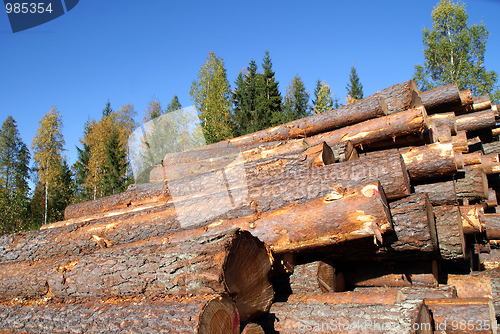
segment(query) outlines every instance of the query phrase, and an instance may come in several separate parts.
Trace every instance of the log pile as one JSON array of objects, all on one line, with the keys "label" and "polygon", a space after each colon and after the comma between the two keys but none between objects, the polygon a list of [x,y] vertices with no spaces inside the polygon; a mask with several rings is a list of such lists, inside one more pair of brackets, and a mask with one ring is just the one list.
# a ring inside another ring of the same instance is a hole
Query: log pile
[{"label": "log pile", "polygon": [[473,97],[470,91],[460,92],[455,84],[420,93],[412,80],[385,89],[367,98],[327,112],[185,152],[167,154],[161,165],[152,169],[149,184],[135,185],[123,193],[67,207],[64,221],[45,226],[39,231],[0,236],[0,333],[136,332],[141,333],[334,333],[347,332],[400,333],[467,332],[496,333],[496,317],[500,315],[500,270],[485,261],[484,253],[495,252],[495,240],[500,238],[500,211],[496,192],[500,187],[500,130],[495,129],[499,113],[487,96]]}]

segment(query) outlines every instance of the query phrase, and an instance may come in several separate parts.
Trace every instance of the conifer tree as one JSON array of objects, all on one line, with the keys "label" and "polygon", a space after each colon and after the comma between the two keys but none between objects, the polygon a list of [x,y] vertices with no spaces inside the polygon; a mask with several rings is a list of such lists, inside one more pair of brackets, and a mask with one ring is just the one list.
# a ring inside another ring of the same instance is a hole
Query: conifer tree
[{"label": "conifer tree", "polygon": [[200,69],[198,76],[198,80],[193,81],[190,92],[190,96],[194,102],[199,114],[204,135],[207,143],[214,143],[229,138],[233,132],[233,125],[231,121],[231,91],[227,77],[226,71],[222,58],[217,57],[214,52],[210,52],[205,63]]},{"label": "conifer tree", "polygon": [[125,191],[128,185],[127,172],[127,166],[126,153],[125,149],[120,141],[118,130],[115,130],[105,144],[105,172],[103,175],[103,181],[104,195],[113,195]]},{"label": "conifer tree", "polygon": [[174,96],[171,101],[167,106],[165,109],[165,114],[168,113],[182,109],[182,107],[177,95],[174,95]]},{"label": "conifer tree", "polygon": [[316,87],[314,93],[315,98],[314,98],[312,107],[315,114],[318,114],[332,109],[334,104],[332,98],[332,94],[328,85],[324,81],[322,82],[318,79],[316,83]]},{"label": "conifer tree", "polygon": [[32,146],[38,177],[44,188],[44,216],[43,223],[47,224],[48,213],[49,191],[54,185],[55,181],[59,177],[64,141],[62,134],[62,118],[56,107],[52,107],[51,111],[43,116],[36,134],[33,139]]},{"label": "conifer tree", "polygon": [[309,115],[309,107],[308,103],[309,99],[309,93],[307,93],[303,82],[301,78],[297,74],[294,78],[291,83],[287,88],[287,92],[284,98],[284,111],[278,120],[279,124],[289,122],[301,118],[305,117]]},{"label": "conifer tree", "polygon": [[109,98],[105,106],[105,107],[102,112],[103,117],[107,117],[107,116],[111,115],[111,114],[113,111],[110,105]]},{"label": "conifer tree", "polygon": [[363,98],[363,87],[357,74],[357,72],[353,65],[351,68],[349,82],[346,87],[347,91],[347,99],[348,103],[351,103],[355,101]]},{"label": "conifer tree", "polygon": [[161,103],[160,102],[156,97],[153,97],[148,104],[147,108],[146,108],[144,117],[143,118],[143,122],[145,123],[158,117],[162,115]]},{"label": "conifer tree", "polygon": [[266,50],[263,60],[262,67],[264,71],[262,75],[262,81],[263,85],[258,103],[259,114],[261,118],[262,129],[277,125],[273,123],[273,119],[282,114],[282,98],[278,88],[279,84],[275,77],[275,73],[272,69],[272,64],[268,50]]},{"label": "conifer tree", "polygon": [[74,185],[73,176],[71,171],[68,165],[66,158],[63,158],[59,167],[59,172],[57,177],[55,181],[55,185],[56,186],[52,187],[50,199],[50,208],[49,212],[50,212],[48,220],[49,223],[64,220],[64,212],[67,206],[72,202],[74,194]]}]

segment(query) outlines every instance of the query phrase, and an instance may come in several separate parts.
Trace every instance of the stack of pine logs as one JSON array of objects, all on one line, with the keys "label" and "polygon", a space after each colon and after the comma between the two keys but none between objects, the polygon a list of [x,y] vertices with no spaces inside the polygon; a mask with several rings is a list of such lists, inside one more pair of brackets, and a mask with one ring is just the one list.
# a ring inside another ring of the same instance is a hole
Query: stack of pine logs
[{"label": "stack of pine logs", "polygon": [[500,273],[497,268],[481,271],[480,255],[490,252],[490,240],[500,239],[500,213],[495,192],[500,186],[500,131],[496,129],[497,109],[486,96],[473,97],[470,91],[460,92],[455,84],[419,94],[412,79],[337,109],[186,152],[168,154],[161,165],[151,170],[149,184],[135,185],[123,193],[67,207],[64,221],[45,226],[39,231],[0,236],[0,333],[99,333],[103,332],[166,333],[312,333],[357,332],[390,333],[473,332],[496,333],[496,316],[500,315]]}]

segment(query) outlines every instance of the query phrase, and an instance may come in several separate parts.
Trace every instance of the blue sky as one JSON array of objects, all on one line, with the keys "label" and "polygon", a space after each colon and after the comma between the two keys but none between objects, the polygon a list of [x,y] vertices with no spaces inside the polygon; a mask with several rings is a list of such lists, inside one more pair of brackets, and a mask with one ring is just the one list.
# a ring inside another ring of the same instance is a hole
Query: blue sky
[{"label": "blue sky", "polygon": [[[185,108],[191,104],[189,89],[210,50],[224,59],[229,81],[233,85],[237,75],[253,58],[260,67],[265,50],[269,50],[282,95],[297,72],[312,95],[317,78],[324,80],[344,103],[351,64],[355,66],[367,96],[389,86],[411,79],[416,64],[423,63],[422,29],[432,27],[431,12],[438,0],[398,1],[225,1],[113,0],[80,0],[79,4],[67,14],[45,24],[22,32],[12,33],[6,12],[0,12],[0,123],[10,114],[16,119],[23,141],[30,145],[42,116],[55,105],[63,117],[65,146],[70,165],[76,161],[76,149],[83,132],[84,122],[90,118],[98,119],[108,99],[115,110],[128,103],[134,104],[140,120],[149,101],[154,95],[165,107],[175,94]],[[500,73],[500,24],[498,20],[500,1],[476,0],[467,2],[469,24],[483,21],[490,34],[486,49],[485,68]]]}]

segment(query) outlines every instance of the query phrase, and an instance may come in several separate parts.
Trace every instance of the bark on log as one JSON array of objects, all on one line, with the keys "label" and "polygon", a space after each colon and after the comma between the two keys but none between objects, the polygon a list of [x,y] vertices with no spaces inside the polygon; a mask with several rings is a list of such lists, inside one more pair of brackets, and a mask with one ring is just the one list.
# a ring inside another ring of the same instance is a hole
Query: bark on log
[{"label": "bark on log", "polygon": [[194,230],[190,229],[173,233],[165,238],[176,242],[189,239],[194,236],[219,233],[235,228],[251,231],[253,235],[259,238],[276,253],[286,253],[317,249],[323,247],[361,238],[374,237],[383,242],[382,235],[392,229],[390,214],[383,190],[378,182],[372,182],[362,183],[354,187],[347,187],[340,183],[332,185],[331,192],[324,196],[302,204],[291,204],[273,211],[256,214],[230,220],[224,220]]},{"label": "bark on log", "polygon": [[484,111],[476,112],[459,116],[456,117],[457,131],[470,131],[483,129],[488,128],[492,128],[496,126],[496,121],[494,112],[490,109]]},{"label": "bark on log", "polygon": [[333,304],[333,305],[340,304],[377,304],[390,305],[405,300],[400,290],[396,289],[386,290],[385,291],[373,289],[365,289],[360,291],[333,292],[329,293],[302,293],[289,295],[287,302],[292,303],[310,303]]},{"label": "bark on log", "polygon": [[397,251],[409,251],[416,250],[424,252],[434,252],[438,250],[438,242],[436,232],[436,227],[432,208],[427,194],[417,194],[404,198],[390,204],[390,210],[393,220],[394,231],[398,239],[391,243],[391,248]]},{"label": "bark on log", "polygon": [[428,144],[434,143],[432,134],[430,130],[408,135],[395,137],[390,137],[384,140],[383,140],[368,144],[369,143],[363,143],[358,147],[362,153],[381,150],[386,150],[396,148],[406,147],[411,146],[422,146]]},{"label": "bark on log", "polygon": [[422,103],[418,90],[416,83],[412,80],[407,81],[387,88],[383,90],[376,93],[369,97],[380,97],[384,98],[387,105],[387,114],[392,114],[400,112],[405,110],[414,108],[422,105]]},{"label": "bark on log", "polygon": [[294,294],[300,293],[327,292],[336,292],[340,290],[336,288],[337,278],[335,269],[329,261],[314,261],[314,262],[297,265],[295,265],[294,270],[289,279],[291,291]]},{"label": "bark on log", "polygon": [[485,230],[484,209],[482,206],[475,204],[477,205],[473,205],[461,206],[459,207],[461,215],[463,232],[465,235],[474,234],[479,234]]},{"label": "bark on log", "polygon": [[463,155],[463,153],[459,151],[455,151],[454,153],[457,170],[460,169],[464,169],[465,167]]},{"label": "bark on log", "polygon": [[265,334],[264,330],[262,328],[259,324],[255,323],[250,323],[246,325],[241,333],[242,334]]},{"label": "bark on log", "polygon": [[131,294],[154,293],[184,294],[227,293],[233,296],[243,322],[267,311],[273,299],[273,290],[268,278],[272,262],[266,246],[248,232],[234,230],[224,234],[196,238],[178,243],[171,243],[161,238],[115,248],[76,258],[59,257],[33,263],[29,262],[5,263],[0,266],[3,274],[0,278],[0,296],[4,298],[33,296],[80,297],[105,297]]},{"label": "bark on log", "polygon": [[497,196],[496,192],[493,188],[489,188],[488,191],[488,197],[484,202],[485,205],[489,208],[494,208],[498,206]]},{"label": "bark on log", "polygon": [[451,111],[455,109],[460,108],[462,104],[460,92],[456,83],[451,84],[436,88],[432,90],[421,92],[420,96],[422,103],[425,107],[428,113],[429,114],[433,114],[443,112]]},{"label": "bark on log", "polygon": [[466,199],[470,201],[475,200],[479,200],[484,199],[488,197],[488,184],[486,174],[483,169],[469,169],[462,172],[458,172],[456,176],[456,181],[455,188],[457,199]]},{"label": "bark on log", "polygon": [[416,108],[407,110],[391,115],[369,120],[339,129],[324,133],[308,138],[308,141],[313,145],[319,144],[320,142],[324,141],[331,146],[338,144],[345,141],[350,141],[355,145],[372,143],[383,140],[389,137],[395,137],[424,131],[429,128],[427,115],[423,107]]},{"label": "bark on log", "polygon": [[448,279],[447,284],[455,286],[457,289],[458,298],[492,298],[494,305],[497,318],[500,316],[500,269],[496,269],[494,269],[478,272],[473,272],[468,275],[448,275]]},{"label": "bark on log", "polygon": [[431,115],[429,117],[429,123],[431,127],[431,129],[434,128],[445,126],[449,128],[450,128],[452,136],[457,134],[457,130],[456,119],[455,115],[452,111],[447,113],[442,113]]},{"label": "bark on log", "polygon": [[408,287],[412,286],[437,287],[438,269],[436,261],[422,263],[416,262],[411,263],[399,261],[384,262],[368,261],[350,261],[347,263],[336,263],[335,266],[344,276],[346,287]]},{"label": "bark on log", "polygon": [[45,333],[158,333],[240,334],[238,312],[234,303],[229,297],[213,295],[184,297],[162,296],[145,296],[141,295],[119,298],[97,299],[93,298],[64,300],[34,300],[21,302],[13,300],[9,303],[5,302],[0,303],[0,333],[22,333],[26,334]]},{"label": "bark on log", "polygon": [[455,110],[454,111],[457,116],[489,109],[493,107],[492,106],[489,94],[478,96],[472,98],[472,103],[468,105],[462,106],[462,107]]},{"label": "bark on log", "polygon": [[492,301],[487,298],[442,298],[440,299],[424,299],[425,304],[429,309],[432,315],[435,330],[450,333],[496,333],[496,325],[494,329],[492,324],[496,324],[495,313]]},{"label": "bark on log", "polygon": [[465,244],[460,210],[458,206],[438,206],[433,208],[435,217],[436,227],[441,258],[446,259],[457,259],[464,258],[465,254]]},{"label": "bark on log", "polygon": [[447,126],[432,126],[431,124],[431,129],[430,131],[432,135],[432,141],[433,143],[442,142],[451,142],[452,140],[452,134],[451,129]]},{"label": "bark on log", "polygon": [[65,220],[69,219],[87,216],[108,211],[145,205],[158,202],[159,201],[166,201],[169,197],[168,189],[164,183],[159,183],[155,184],[149,184],[135,185],[122,193],[105,197],[95,200],[72,205],[68,206],[65,210]]},{"label": "bark on log", "polygon": [[494,141],[496,142],[488,143],[483,143],[482,147],[485,155],[492,154],[500,154],[500,141]]},{"label": "bark on log", "polygon": [[412,301],[386,305],[346,304],[334,305],[330,304],[308,303],[273,303],[270,312],[263,321],[263,328],[270,333],[274,331],[284,334],[291,334],[299,331],[319,333],[362,333],[367,332],[376,334],[387,333],[396,333],[400,334],[409,333],[432,333],[430,313],[422,301]]},{"label": "bark on log", "polygon": [[[126,216],[112,216],[94,221],[90,221],[58,228],[0,236],[0,262],[11,261],[30,261],[58,255],[88,254],[99,249],[98,243],[101,238],[104,248],[142,240],[155,236],[166,235],[182,228],[202,226],[218,223],[221,219],[226,220],[253,215],[258,216],[259,212],[276,210],[291,203],[301,204],[333,192],[330,186],[340,182],[348,187],[379,178],[389,199],[399,198],[408,195],[410,188],[407,172],[400,154],[389,154],[378,158],[363,158],[358,160],[335,164],[303,173],[285,175],[281,178],[266,180],[250,186],[240,193],[241,197],[232,196],[235,200],[233,207],[226,190],[214,195],[191,198],[181,201],[170,202],[151,211],[130,214]],[[187,196],[204,187],[194,182],[192,186],[184,185]],[[232,189],[230,194],[236,194]]]},{"label": "bark on log", "polygon": [[453,181],[453,177],[448,177],[429,180],[422,180],[423,183],[415,184],[413,187],[415,193],[427,193],[430,201],[431,205],[435,206],[442,205],[453,205],[457,203],[457,200],[455,192],[455,182]]},{"label": "bark on log", "polygon": [[468,147],[466,131],[458,131],[456,136],[452,136],[452,140],[453,148],[456,151],[468,152],[469,148]]},{"label": "bark on log", "polygon": [[496,213],[492,214],[484,214],[486,236],[488,240],[500,240],[500,214]]},{"label": "bark on log", "polygon": [[481,156],[481,163],[477,165],[473,165],[472,168],[480,169],[484,170],[487,175],[494,174],[499,174],[500,172],[500,167],[499,156],[496,152],[491,154]]},{"label": "bark on log", "polygon": [[415,286],[398,288],[400,287],[371,287],[367,288],[363,287],[356,287],[353,291],[362,293],[364,292],[373,293],[372,292],[399,291],[399,301],[410,300],[422,300],[426,298],[457,298],[457,289],[453,286],[441,285],[437,287],[417,287]]},{"label": "bark on log", "polygon": [[475,152],[469,153],[467,154],[463,154],[464,165],[467,166],[471,165],[480,164],[481,162],[482,153],[481,151],[477,151]]},{"label": "bark on log", "polygon": [[368,97],[354,103],[346,105],[336,109],[325,112],[300,119],[270,128],[205,146],[201,149],[211,149],[235,146],[241,146],[254,145],[259,143],[292,139],[309,136],[365,121],[369,119],[376,118],[387,114],[387,106],[383,98],[377,97]]},{"label": "bark on log", "polygon": [[473,98],[472,91],[469,89],[460,92],[460,98],[462,103],[462,107],[468,106],[473,104]]},{"label": "bark on log", "polygon": [[492,130],[492,135],[495,136],[499,136],[500,134],[500,128],[495,128],[493,129]]}]

